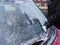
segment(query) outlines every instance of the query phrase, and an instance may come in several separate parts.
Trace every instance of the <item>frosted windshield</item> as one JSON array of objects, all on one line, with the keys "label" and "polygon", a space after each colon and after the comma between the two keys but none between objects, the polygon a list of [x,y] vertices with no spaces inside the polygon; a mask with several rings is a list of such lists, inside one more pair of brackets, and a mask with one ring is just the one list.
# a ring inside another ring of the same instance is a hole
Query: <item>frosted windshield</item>
[{"label": "frosted windshield", "polygon": [[19,3],[13,2],[15,3],[9,2],[1,2],[0,5],[0,44],[3,45],[29,45],[29,44],[34,42],[36,40],[40,38],[41,38],[43,32],[42,28],[41,28],[45,21],[47,21],[47,20],[43,14],[32,1],[26,1],[24,2],[23,0],[22,4],[20,1]]}]

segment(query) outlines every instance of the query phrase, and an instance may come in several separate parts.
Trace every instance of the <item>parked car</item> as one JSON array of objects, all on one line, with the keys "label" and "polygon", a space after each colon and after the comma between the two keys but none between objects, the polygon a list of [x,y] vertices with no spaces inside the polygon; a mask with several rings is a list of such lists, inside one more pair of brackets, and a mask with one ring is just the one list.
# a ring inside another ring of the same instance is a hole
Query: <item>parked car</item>
[{"label": "parked car", "polygon": [[[46,26],[44,26],[44,24],[47,20],[48,22],[48,20],[41,11],[35,4],[32,0],[30,1],[20,1],[19,3],[15,2],[0,2],[0,45],[53,45],[51,44],[55,45],[59,44],[57,43],[59,42],[54,40],[60,40],[59,37],[60,32],[57,28],[53,26],[47,29],[46,30]],[[58,34],[57,32],[58,30]]]}]

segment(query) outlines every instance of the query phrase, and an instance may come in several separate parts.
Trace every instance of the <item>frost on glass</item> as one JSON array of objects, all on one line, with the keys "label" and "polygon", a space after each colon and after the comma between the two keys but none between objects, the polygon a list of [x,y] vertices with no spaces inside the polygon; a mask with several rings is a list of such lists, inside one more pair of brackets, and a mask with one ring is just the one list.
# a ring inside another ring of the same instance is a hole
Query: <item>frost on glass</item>
[{"label": "frost on glass", "polygon": [[[25,43],[33,43],[33,40],[36,41],[41,35],[43,33],[41,25],[39,21],[40,21],[35,18],[34,20],[33,17],[31,15],[33,15],[34,16],[34,12],[32,14],[31,13],[29,13],[30,11],[28,9],[30,8],[25,7],[24,5],[16,4],[15,3],[12,3],[10,2],[10,3],[0,3],[0,43],[1,45],[24,45],[25,44],[26,45],[29,45]],[[30,4],[31,8],[33,9],[32,7],[34,7],[34,6],[32,6]],[[26,13],[27,12],[26,9],[28,10],[28,13]],[[31,16],[32,20],[30,18],[29,16]],[[22,7],[25,7],[24,9]],[[21,9],[23,9],[23,11]],[[29,14],[31,14],[31,15],[29,15]],[[38,17],[37,15],[35,17],[37,16]],[[21,6],[23,6],[21,7]],[[33,5],[33,4],[32,5]],[[20,5],[20,6],[19,6]],[[24,10],[25,9],[25,10]],[[23,11],[24,11],[24,12]],[[29,13],[29,14],[28,14]],[[29,16],[28,16],[29,15]]]},{"label": "frost on glass", "polygon": [[35,37],[36,37],[35,31],[34,30],[30,24],[29,23],[28,24],[29,20],[25,14],[20,11],[18,13],[17,9],[16,11],[6,11],[2,13],[0,13],[0,44],[3,45],[20,45],[22,43],[26,42],[26,41],[31,39]]}]

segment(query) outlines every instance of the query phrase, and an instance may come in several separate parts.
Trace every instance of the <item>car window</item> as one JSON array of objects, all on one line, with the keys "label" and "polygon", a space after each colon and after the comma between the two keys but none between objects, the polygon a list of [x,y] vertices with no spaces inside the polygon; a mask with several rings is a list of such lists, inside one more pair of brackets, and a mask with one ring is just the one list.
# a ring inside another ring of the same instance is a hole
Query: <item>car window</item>
[{"label": "car window", "polygon": [[[23,12],[27,13],[30,19],[32,20],[33,18],[37,18],[43,26],[44,24],[44,22],[48,20],[46,18],[39,8],[35,5],[33,1],[27,1],[22,3],[21,2],[20,7],[22,11]],[[32,18],[31,19],[31,17],[32,17]]]},{"label": "car window", "polygon": [[[45,21],[47,21],[46,17],[44,15],[41,11],[41,9],[40,11],[36,5],[35,5],[33,1],[20,1],[19,3],[15,2],[1,2],[0,5],[1,5],[0,8],[1,12],[0,10],[0,44],[2,45],[6,44],[4,45],[30,45],[40,38],[44,37],[43,36],[44,30],[43,32],[42,26],[44,25]],[[1,44],[1,42],[2,42],[2,43]]]}]

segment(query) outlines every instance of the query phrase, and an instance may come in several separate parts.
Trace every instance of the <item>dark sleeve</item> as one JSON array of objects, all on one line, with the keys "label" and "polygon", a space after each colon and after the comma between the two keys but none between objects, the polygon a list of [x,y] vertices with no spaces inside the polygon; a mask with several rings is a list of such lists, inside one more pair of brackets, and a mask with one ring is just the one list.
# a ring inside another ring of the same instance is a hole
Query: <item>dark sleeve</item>
[{"label": "dark sleeve", "polygon": [[60,0],[57,1],[56,9],[56,13],[54,13],[51,17],[52,20],[54,25],[58,27],[60,27]]},{"label": "dark sleeve", "polygon": [[57,0],[57,1],[56,5],[57,3],[56,8],[56,13],[55,13],[50,17],[53,19],[58,22],[60,22],[59,18],[60,20],[60,0]]},{"label": "dark sleeve", "polygon": [[[59,28],[60,28],[60,0],[55,0],[58,2],[55,2],[56,6],[54,5],[56,7],[51,10],[52,13],[52,10],[55,11],[50,17],[48,15],[48,23],[46,23],[47,27],[49,27],[53,25],[54,25]],[[50,6],[49,8],[51,9]],[[54,10],[54,9],[55,9],[56,10]],[[48,11],[49,11],[49,10],[48,9]]]}]

